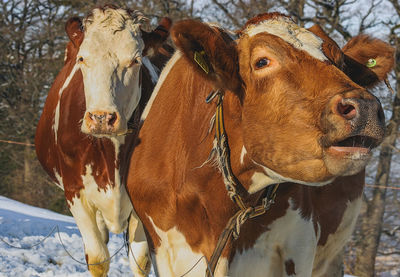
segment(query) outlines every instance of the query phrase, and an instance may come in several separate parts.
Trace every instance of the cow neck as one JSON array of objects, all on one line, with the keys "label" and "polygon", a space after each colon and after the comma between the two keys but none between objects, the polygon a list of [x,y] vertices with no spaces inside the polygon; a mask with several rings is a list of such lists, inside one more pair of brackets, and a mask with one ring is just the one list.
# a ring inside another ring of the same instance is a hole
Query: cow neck
[{"label": "cow neck", "polygon": [[230,150],[227,135],[224,124],[223,101],[224,95],[224,91],[220,90],[212,91],[206,99],[206,103],[210,103],[216,97],[216,111],[214,119],[213,117],[214,123],[215,135],[211,152],[209,159],[215,156],[218,165],[223,176],[224,183],[230,198],[239,208],[239,211],[231,217],[221,234],[210,260],[210,268],[207,269],[207,276],[213,276],[219,258],[228,241],[232,237],[236,240],[239,236],[240,228],[248,218],[249,219],[254,218],[266,213],[274,202],[279,183],[264,189],[263,197],[260,204],[256,206],[248,205],[245,204],[245,200],[248,198],[249,194],[232,171],[230,159]]}]

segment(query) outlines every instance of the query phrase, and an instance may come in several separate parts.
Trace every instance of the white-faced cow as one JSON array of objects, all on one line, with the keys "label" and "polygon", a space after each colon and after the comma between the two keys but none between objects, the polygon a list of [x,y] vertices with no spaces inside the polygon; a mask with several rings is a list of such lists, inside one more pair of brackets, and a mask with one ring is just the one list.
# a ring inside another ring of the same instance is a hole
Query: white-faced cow
[{"label": "white-faced cow", "polygon": [[[119,233],[126,229],[133,208],[125,189],[125,179],[130,155],[137,132],[141,112],[149,98],[158,77],[158,70],[166,62],[170,55],[161,44],[168,36],[171,23],[168,18],[164,18],[156,29],[149,33],[142,30],[147,20],[141,13],[109,6],[100,8],[96,8],[82,21],[77,18],[71,18],[66,25],[66,31],[70,39],[66,49],[64,65],[50,90],[37,128],[35,142],[38,159],[52,179],[64,190],[68,206],[76,221],[83,238],[88,269],[93,276],[106,276],[109,268],[108,231]],[[148,270],[147,246],[142,228],[134,213],[129,223],[130,229],[130,241],[135,240],[131,245],[139,267],[131,260],[131,265],[136,275],[142,275],[142,270]]]},{"label": "white-faced cow", "polygon": [[[381,142],[384,134],[384,117],[380,102],[365,88],[374,86],[383,79],[393,66],[393,49],[386,43],[363,35],[355,37],[341,50],[317,25],[309,30],[299,27],[289,18],[278,13],[260,15],[250,20],[239,33],[235,40],[221,29],[193,20],[184,20],[173,26],[171,34],[178,50],[164,68],[151,99],[142,116],[146,118],[139,134],[140,144],[134,149],[128,174],[127,189],[134,207],[146,230],[156,269],[161,276],[180,276],[190,270],[188,276],[204,276],[207,268],[206,261],[216,262],[211,258],[219,257],[213,276],[336,276],[330,265],[352,232],[360,206],[364,180],[364,170],[372,149]],[[216,157],[215,164],[207,164],[211,149]],[[211,91],[219,91],[216,98],[208,97]],[[233,184],[242,184],[242,189],[232,190]],[[222,253],[212,256],[216,248]],[[213,103],[206,105],[205,98]],[[210,121],[215,130],[211,133]],[[270,186],[278,190],[269,191]],[[271,203],[275,194],[275,203]],[[201,261],[191,269],[203,257]]]}]

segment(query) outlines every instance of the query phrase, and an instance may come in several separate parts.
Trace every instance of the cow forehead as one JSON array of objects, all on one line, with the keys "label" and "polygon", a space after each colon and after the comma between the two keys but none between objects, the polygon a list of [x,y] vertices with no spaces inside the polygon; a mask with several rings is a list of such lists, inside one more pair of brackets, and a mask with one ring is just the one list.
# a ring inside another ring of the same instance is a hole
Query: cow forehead
[{"label": "cow forehead", "polygon": [[248,26],[242,31],[242,34],[246,34],[250,37],[254,36],[261,33],[268,33],[279,37],[293,46],[298,49],[306,52],[313,57],[319,60],[324,61],[328,60],[324,54],[322,48],[323,40],[311,32],[295,24],[291,19],[284,17],[280,17],[262,21]]},{"label": "cow forehead", "polygon": [[113,32],[117,32],[126,29],[138,29],[140,25],[146,18],[139,12],[135,12],[129,13],[127,10],[121,9],[108,8],[104,10],[100,9],[94,9],[90,15],[85,18],[83,22],[85,31],[89,31],[94,28],[102,28],[107,29]]},{"label": "cow forehead", "polygon": [[94,30],[91,32],[85,33],[85,38],[83,41],[79,50],[79,55],[86,58],[89,56],[94,56],[95,59],[101,59],[105,57],[108,59],[114,57],[120,60],[125,58],[129,59],[135,56],[140,56],[144,48],[144,42],[139,33],[135,34],[128,30],[124,30],[114,34],[111,32],[103,30]]},{"label": "cow forehead", "polygon": [[124,56],[128,55],[133,56],[141,53],[144,47],[144,43],[141,37],[140,24],[142,15],[138,13],[132,16],[125,9],[115,9],[109,8],[105,10],[97,9],[93,10],[92,14],[84,20],[84,24],[85,36],[79,51],[81,55],[101,54],[107,52],[114,53],[118,56]]}]

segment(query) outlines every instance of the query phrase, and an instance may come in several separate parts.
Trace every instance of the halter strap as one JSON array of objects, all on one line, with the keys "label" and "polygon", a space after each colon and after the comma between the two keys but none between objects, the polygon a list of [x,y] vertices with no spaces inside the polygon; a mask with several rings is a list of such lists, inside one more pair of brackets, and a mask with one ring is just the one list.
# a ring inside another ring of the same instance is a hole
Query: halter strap
[{"label": "halter strap", "polygon": [[206,99],[206,103],[210,103],[216,96],[217,98],[215,120],[215,133],[213,151],[217,152],[217,158],[223,177],[224,183],[228,193],[228,195],[235,204],[239,207],[239,211],[231,217],[226,226],[220,235],[216,248],[215,248],[210,260],[210,264],[211,272],[208,268],[205,275],[208,277],[213,276],[217,263],[225,246],[230,238],[236,240],[239,236],[241,227],[247,219],[255,218],[265,213],[274,202],[279,184],[267,187],[266,192],[261,204],[256,206],[246,206],[244,199],[245,199],[250,195],[247,191],[234,174],[233,174],[230,161],[230,150],[224,124],[223,107],[223,101],[224,93],[220,90],[212,91]]}]

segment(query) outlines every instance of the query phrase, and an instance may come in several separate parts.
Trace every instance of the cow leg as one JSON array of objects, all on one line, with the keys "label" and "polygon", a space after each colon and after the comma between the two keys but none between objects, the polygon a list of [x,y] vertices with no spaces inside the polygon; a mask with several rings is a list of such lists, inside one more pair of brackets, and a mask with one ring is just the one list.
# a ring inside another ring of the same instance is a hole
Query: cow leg
[{"label": "cow leg", "polygon": [[72,214],[81,233],[84,245],[86,261],[88,265],[88,269],[93,277],[106,277],[109,269],[109,254],[105,240],[105,232],[100,231],[96,221],[96,209],[83,201],[81,196],[79,199],[75,198],[70,208]]},{"label": "cow leg", "polygon": [[98,210],[97,209],[96,216],[96,222],[98,227],[101,234],[102,240],[105,244],[108,244],[109,238],[109,232],[106,225],[104,221],[104,219],[100,211]]},{"label": "cow leg", "polygon": [[129,219],[129,228],[128,226],[130,248],[129,253],[129,258],[130,266],[135,276],[147,276],[149,273],[151,265],[148,246],[142,222],[138,218],[135,212],[133,210]]}]

